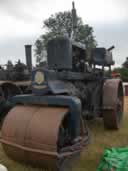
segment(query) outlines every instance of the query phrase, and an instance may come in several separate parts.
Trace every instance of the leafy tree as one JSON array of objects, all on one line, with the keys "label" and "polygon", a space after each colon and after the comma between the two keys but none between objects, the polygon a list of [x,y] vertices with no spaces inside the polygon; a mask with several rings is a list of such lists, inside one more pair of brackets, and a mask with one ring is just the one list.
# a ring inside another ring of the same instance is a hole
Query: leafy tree
[{"label": "leafy tree", "polygon": [[128,68],[120,67],[122,68],[114,68],[114,70],[113,71],[120,74],[121,79],[125,82],[128,82]]},{"label": "leafy tree", "polygon": [[[37,58],[37,62],[40,62],[44,57],[42,51],[45,51],[47,43],[49,40],[58,36],[68,35],[69,37],[71,36],[72,28],[72,13],[68,11],[64,11],[66,12],[59,12],[53,15],[52,15],[47,19],[43,22],[43,28],[45,29],[45,33],[38,38],[35,43],[35,54]],[[91,27],[87,24],[83,24],[82,19],[79,17],[77,17],[77,24],[78,26],[76,32],[76,41],[79,41],[85,44],[87,48],[91,48],[96,47],[97,43],[93,34],[93,28]]]}]

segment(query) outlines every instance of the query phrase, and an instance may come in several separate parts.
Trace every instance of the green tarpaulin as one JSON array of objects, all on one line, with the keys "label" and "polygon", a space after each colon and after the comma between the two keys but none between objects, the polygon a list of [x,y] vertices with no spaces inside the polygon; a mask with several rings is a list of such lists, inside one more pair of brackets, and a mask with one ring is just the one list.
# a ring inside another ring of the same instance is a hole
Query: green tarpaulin
[{"label": "green tarpaulin", "polygon": [[104,152],[103,156],[98,167],[96,171],[128,171],[128,147],[126,148],[106,148]]}]

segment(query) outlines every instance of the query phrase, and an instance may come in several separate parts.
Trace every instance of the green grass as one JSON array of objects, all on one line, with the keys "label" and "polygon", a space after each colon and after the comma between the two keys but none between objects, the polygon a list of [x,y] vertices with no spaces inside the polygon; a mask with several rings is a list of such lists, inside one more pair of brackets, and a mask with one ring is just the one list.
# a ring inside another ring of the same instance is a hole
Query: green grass
[{"label": "green grass", "polygon": [[[90,144],[86,147],[82,153],[79,161],[74,165],[74,169],[71,170],[74,171],[96,171],[96,169],[99,163],[103,152],[105,147],[127,146],[128,144],[128,115],[127,112],[124,116],[124,118],[121,127],[119,131],[115,131],[105,130],[103,126],[103,121],[101,120],[91,121],[88,123],[90,131],[91,136],[91,140]],[[1,145],[0,148],[0,163],[4,164],[8,169],[10,171],[47,171],[43,169],[38,169],[32,168],[32,167],[17,163],[18,162],[13,161],[6,156],[3,151]]]}]

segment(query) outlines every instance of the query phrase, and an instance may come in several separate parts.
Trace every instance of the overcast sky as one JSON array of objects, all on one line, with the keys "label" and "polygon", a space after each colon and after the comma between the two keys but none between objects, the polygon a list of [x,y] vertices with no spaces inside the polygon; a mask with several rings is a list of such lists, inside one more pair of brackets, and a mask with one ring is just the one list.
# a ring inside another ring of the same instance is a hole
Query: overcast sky
[{"label": "overcast sky", "polygon": [[[24,44],[34,44],[35,40],[43,33],[42,24],[45,19],[56,12],[62,11],[71,10],[72,0],[12,0],[0,0],[0,63],[6,63],[8,59],[12,60],[14,62],[18,60],[19,58],[23,61],[25,61],[24,48]],[[116,49],[114,51],[114,58],[118,66],[124,61],[126,56],[128,56],[128,0],[75,0],[75,4],[77,9],[77,14],[83,19],[84,23],[88,24],[94,28],[94,34],[99,46],[103,46],[107,48],[112,45],[116,45]]]}]

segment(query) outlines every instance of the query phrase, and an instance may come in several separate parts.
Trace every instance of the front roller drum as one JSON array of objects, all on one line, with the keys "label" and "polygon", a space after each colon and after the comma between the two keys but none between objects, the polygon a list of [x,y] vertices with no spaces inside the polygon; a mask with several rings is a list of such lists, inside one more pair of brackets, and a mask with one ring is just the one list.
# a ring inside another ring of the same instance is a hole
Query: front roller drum
[{"label": "front roller drum", "polygon": [[122,83],[120,79],[110,79],[105,81],[103,89],[103,114],[104,126],[109,129],[119,129],[121,121],[122,121],[123,114],[124,98],[123,91],[123,87]]},{"label": "front roller drum", "polygon": [[16,106],[7,115],[3,124],[2,131],[2,137],[1,141],[4,149],[7,155],[12,158],[16,160],[21,161],[45,168],[51,168],[54,170],[59,170],[63,167],[64,168],[67,159],[71,160],[73,157],[78,155],[82,149],[82,148],[86,143],[88,139],[87,133],[82,124],[81,125],[81,132],[79,137],[72,139],[70,135],[70,126],[69,119],[70,113],[68,108],[60,107],[53,107],[31,106]]}]

